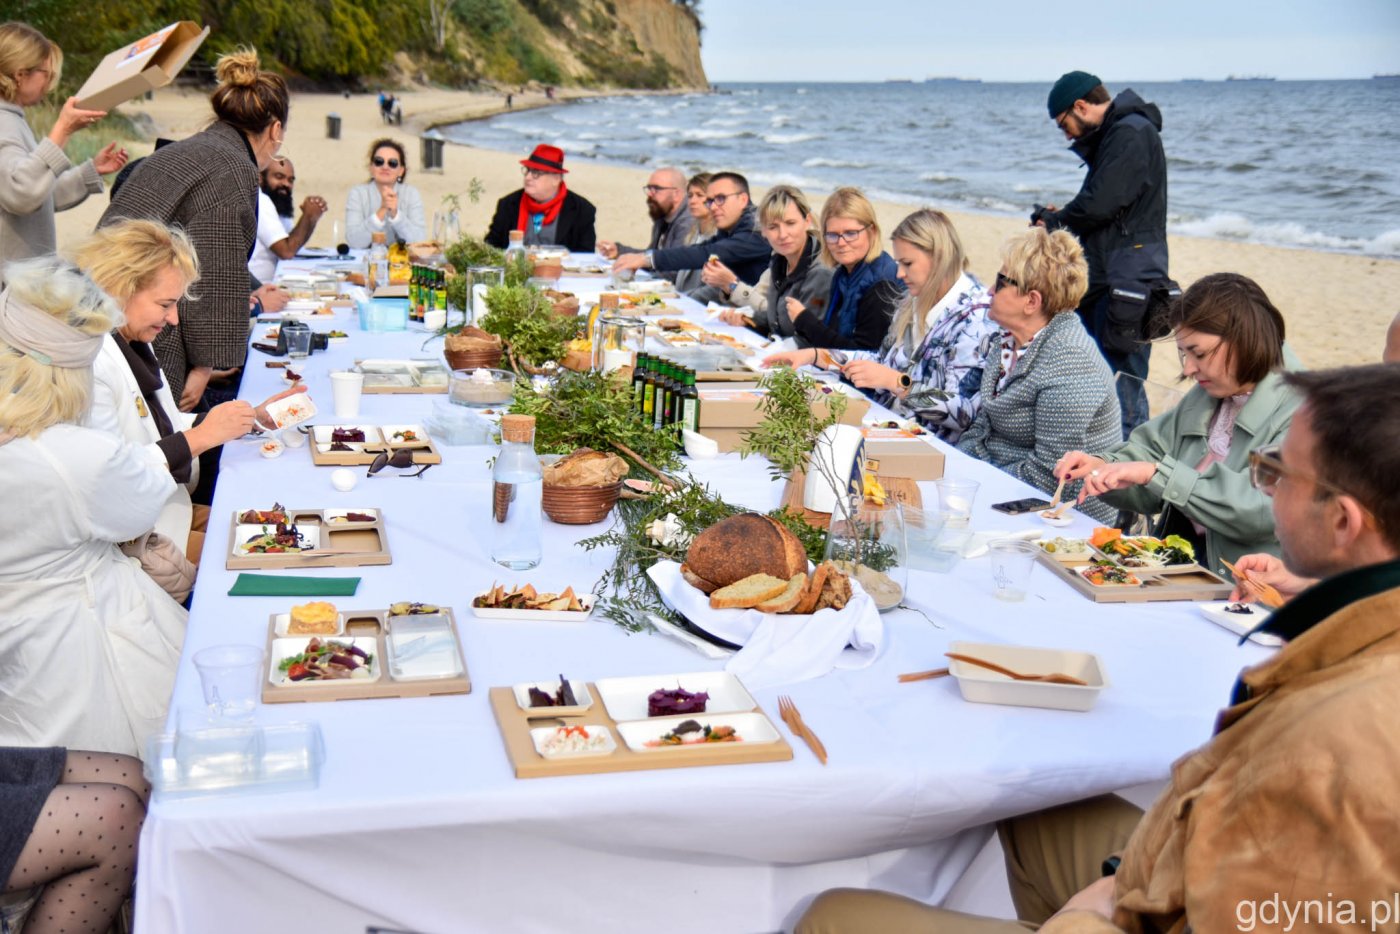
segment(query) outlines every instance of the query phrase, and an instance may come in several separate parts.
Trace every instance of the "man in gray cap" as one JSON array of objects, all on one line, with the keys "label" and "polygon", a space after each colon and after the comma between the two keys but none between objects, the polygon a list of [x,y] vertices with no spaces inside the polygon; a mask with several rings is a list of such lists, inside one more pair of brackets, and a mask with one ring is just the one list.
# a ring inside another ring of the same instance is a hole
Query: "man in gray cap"
[{"label": "man in gray cap", "polygon": [[1073,70],[1054,83],[1048,98],[1049,116],[1071,142],[1070,150],[1083,160],[1088,170],[1078,195],[1062,208],[1038,208],[1032,219],[1050,229],[1066,228],[1081,240],[1089,264],[1090,286],[1078,310],[1114,372],[1129,375],[1118,380],[1124,437],[1148,417],[1146,396],[1141,383],[1148,375],[1150,344],[1146,343],[1147,315],[1154,291],[1168,288],[1168,251],[1165,230],[1167,197],[1166,161],[1159,133],[1162,123],[1159,109],[1128,88],[1112,99],[1097,75]]}]

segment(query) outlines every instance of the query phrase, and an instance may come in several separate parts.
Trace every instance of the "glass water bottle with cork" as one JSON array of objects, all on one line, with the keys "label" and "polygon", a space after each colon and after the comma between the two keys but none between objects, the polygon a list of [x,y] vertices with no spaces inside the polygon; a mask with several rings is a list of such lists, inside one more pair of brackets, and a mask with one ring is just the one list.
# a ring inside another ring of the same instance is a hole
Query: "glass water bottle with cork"
[{"label": "glass water bottle with cork", "polygon": [[542,557],[542,469],[533,447],[535,417],[508,413],[501,419],[502,445],[493,468],[493,538],[491,556],[493,561],[512,570],[527,570],[538,566]]}]

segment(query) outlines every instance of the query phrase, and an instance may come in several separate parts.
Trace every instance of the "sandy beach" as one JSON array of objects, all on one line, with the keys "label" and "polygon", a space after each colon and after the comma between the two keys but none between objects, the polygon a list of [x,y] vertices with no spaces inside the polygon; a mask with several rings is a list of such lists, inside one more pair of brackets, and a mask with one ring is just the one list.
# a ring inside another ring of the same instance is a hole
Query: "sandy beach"
[{"label": "sandy beach", "polygon": [[[283,152],[296,163],[296,201],[314,193],[326,197],[332,208],[312,239],[313,245],[331,246],[332,221],[342,217],[347,189],[367,179],[368,145],[382,136],[398,137],[409,151],[409,181],[421,191],[431,224],[432,213],[447,194],[462,196],[462,231],[482,234],[487,228],[496,199],[520,186],[519,159],[529,152],[504,153],[451,144],[446,147],[444,173],[421,172],[419,135],[430,127],[498,113],[505,108],[502,95],[426,89],[402,93],[403,127],[389,127],[380,122],[376,96],[295,95]],[[1387,327],[1397,308],[1390,296],[1400,293],[1400,261],[1189,237],[1171,238],[1171,273],[1184,286],[1210,272],[1235,271],[1257,279],[1286,317],[1290,344],[1309,368],[1378,361]],[[640,189],[647,176],[646,170],[569,160],[568,186],[597,205],[599,237],[644,244],[651,228]],[[161,136],[180,139],[202,128],[211,119],[206,94],[166,88],[149,101],[135,101],[120,108],[129,115],[147,114]],[[952,215],[971,258],[973,271],[987,281],[997,272],[999,243],[1025,224],[1021,219],[956,212]],[[108,202],[103,195],[57,216],[60,249],[90,232]],[[1178,371],[1172,346],[1159,346],[1153,354],[1152,380],[1172,384]],[[886,233],[917,205],[877,203],[880,221]],[[517,94],[516,108],[548,105],[543,94]],[[341,140],[325,137],[328,113],[342,117]],[[472,178],[480,179],[485,193],[475,205],[466,196]],[[593,96],[595,92],[561,89],[557,98]],[[150,142],[128,145],[134,157],[150,152]],[[807,192],[819,204],[823,192]],[[1053,141],[1046,144],[1047,156],[1055,152]]]}]

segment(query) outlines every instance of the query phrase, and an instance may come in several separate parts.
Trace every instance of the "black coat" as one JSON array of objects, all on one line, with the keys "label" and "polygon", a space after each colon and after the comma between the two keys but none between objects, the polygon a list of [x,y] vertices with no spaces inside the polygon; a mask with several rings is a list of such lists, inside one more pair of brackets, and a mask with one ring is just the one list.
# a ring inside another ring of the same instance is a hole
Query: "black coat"
[{"label": "black coat", "polygon": [[768,243],[755,227],[756,208],[750,204],[730,230],[718,230],[713,238],[695,245],[656,250],[653,255],[653,268],[663,273],[689,269],[698,269],[704,266],[710,256],[714,255],[746,284],[754,286],[769,264],[772,251]]},{"label": "black coat", "polygon": [[[586,199],[569,190],[565,194],[556,222],[555,243],[575,252],[592,252],[595,247],[596,235],[595,231],[596,207]],[[524,192],[520,189],[501,198],[498,202],[496,211],[485,239],[487,243],[499,249],[508,247],[510,230],[519,229],[519,214]]]},{"label": "black coat", "polygon": [[1160,110],[1128,88],[1115,97],[1098,129],[1069,147],[1086,162],[1088,170],[1079,193],[1060,210],[1045,214],[1047,228],[1068,228],[1082,243],[1089,266],[1090,286],[1082,308],[1095,302],[1110,285],[1142,284],[1167,275],[1166,213],[1167,209],[1167,177],[1165,156],[1159,132],[1162,125]]}]

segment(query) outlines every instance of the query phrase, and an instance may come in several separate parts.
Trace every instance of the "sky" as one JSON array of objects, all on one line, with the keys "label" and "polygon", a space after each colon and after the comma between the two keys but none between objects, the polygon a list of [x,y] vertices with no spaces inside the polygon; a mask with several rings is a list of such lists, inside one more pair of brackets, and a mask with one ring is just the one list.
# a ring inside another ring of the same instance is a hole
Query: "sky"
[{"label": "sky", "polygon": [[1052,81],[1066,70],[1085,69],[1110,82],[1224,78],[1229,75],[1269,75],[1281,79],[1368,78],[1377,73],[1400,73],[1400,0],[1121,0],[1117,3],[1061,3],[1035,0],[702,0],[702,58],[711,83],[755,81],[876,81],[947,76],[996,81]]}]

